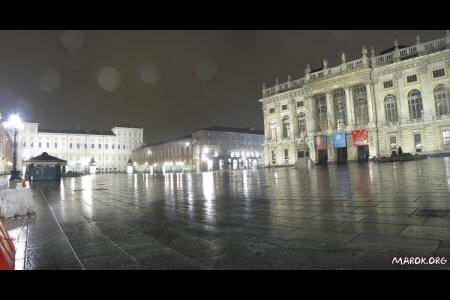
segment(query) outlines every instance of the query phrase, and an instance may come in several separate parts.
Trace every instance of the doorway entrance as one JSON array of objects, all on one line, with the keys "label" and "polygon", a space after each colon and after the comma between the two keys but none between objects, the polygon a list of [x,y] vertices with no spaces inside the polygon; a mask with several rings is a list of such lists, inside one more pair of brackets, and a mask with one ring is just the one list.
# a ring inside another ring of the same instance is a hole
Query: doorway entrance
[{"label": "doorway entrance", "polygon": [[327,150],[318,150],[318,155],[319,161],[318,159],[318,164],[323,165],[327,164],[328,157]]},{"label": "doorway entrance", "polygon": [[363,146],[358,146],[357,149],[358,160],[359,162],[363,162],[368,161],[369,155],[369,146],[367,145],[361,145]]},{"label": "doorway entrance", "polygon": [[347,149],[346,147],[344,148],[336,148],[337,162],[338,163],[346,163],[347,161]]}]

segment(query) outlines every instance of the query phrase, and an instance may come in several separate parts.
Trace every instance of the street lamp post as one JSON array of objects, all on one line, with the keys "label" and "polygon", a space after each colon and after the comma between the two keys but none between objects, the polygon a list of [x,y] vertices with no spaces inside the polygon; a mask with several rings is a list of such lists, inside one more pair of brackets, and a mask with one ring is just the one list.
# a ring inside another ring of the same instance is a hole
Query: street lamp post
[{"label": "street lamp post", "polygon": [[11,174],[10,181],[18,180],[16,179],[22,180],[17,169],[17,138],[18,130],[22,128],[23,128],[23,124],[19,116],[15,114],[11,115],[9,119],[4,125],[7,128],[11,127],[13,130],[13,140],[14,138],[13,147],[13,168],[11,172]]}]

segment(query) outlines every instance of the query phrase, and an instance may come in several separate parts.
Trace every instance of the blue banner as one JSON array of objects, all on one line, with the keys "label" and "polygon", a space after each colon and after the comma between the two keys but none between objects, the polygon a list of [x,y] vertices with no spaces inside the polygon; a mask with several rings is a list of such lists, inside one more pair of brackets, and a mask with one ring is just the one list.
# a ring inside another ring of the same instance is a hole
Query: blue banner
[{"label": "blue banner", "polygon": [[345,132],[340,132],[332,134],[332,143],[334,148],[345,148],[346,146],[346,137]]}]

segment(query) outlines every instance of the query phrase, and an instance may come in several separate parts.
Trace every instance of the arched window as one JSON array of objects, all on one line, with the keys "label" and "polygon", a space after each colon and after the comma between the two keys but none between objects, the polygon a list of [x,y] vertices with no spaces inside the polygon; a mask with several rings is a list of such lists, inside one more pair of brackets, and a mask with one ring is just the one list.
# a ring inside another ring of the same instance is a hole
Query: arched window
[{"label": "arched window", "polygon": [[270,123],[270,131],[269,136],[270,140],[276,141],[275,140],[277,139],[277,129],[276,124],[274,120],[271,120]]},{"label": "arched window", "polygon": [[361,85],[353,88],[353,99],[355,115],[356,125],[364,125],[368,124],[369,119],[368,110],[367,94],[365,85]]},{"label": "arched window", "polygon": [[385,97],[384,101],[385,113],[386,121],[391,122],[396,122],[398,119],[397,107],[396,102],[396,98],[394,95],[390,94]]},{"label": "arched window", "polygon": [[421,118],[422,116],[422,102],[421,95],[420,91],[419,91],[415,89],[408,93],[408,102],[410,118],[413,119]]},{"label": "arched window", "polygon": [[335,118],[334,126],[338,129],[343,129],[346,127],[347,119],[346,102],[345,93],[344,89],[341,88],[333,91],[334,114]]},{"label": "arched window", "polygon": [[306,133],[306,117],[305,113],[302,112],[298,114],[298,134],[301,135],[307,134]]},{"label": "arched window", "polygon": [[316,122],[316,130],[319,131],[323,131],[328,129],[328,121],[327,110],[326,95],[324,94],[319,94],[314,97],[315,99]]},{"label": "arched window", "polygon": [[436,115],[438,116],[450,114],[449,90],[447,86],[444,84],[440,84],[434,88],[434,95],[436,110]]},{"label": "arched window", "polygon": [[286,115],[283,119],[282,123],[283,127],[283,135],[282,133],[283,138],[289,138],[290,134],[290,130],[289,117],[287,116]]}]

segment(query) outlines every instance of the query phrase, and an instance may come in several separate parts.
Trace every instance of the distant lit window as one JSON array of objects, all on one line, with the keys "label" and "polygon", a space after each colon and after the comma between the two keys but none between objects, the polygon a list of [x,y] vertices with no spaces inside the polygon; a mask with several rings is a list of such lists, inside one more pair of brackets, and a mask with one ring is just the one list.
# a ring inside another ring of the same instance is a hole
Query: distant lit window
[{"label": "distant lit window", "polygon": [[30,147],[33,147],[33,142],[31,142]]},{"label": "distant lit window", "polygon": [[114,144],[111,145],[113,150],[115,148],[115,144]]},{"label": "distant lit window", "polygon": [[383,82],[383,85],[385,89],[390,88],[394,87],[393,86],[393,82],[394,81],[391,80]]},{"label": "distant lit window", "polygon": [[91,148],[94,149],[95,145],[94,147],[94,144],[91,144]]},{"label": "distant lit window", "polygon": [[72,143],[70,143],[69,147],[72,148]]},{"label": "distant lit window", "polygon": [[120,144],[118,144],[118,149],[120,149]]},{"label": "distant lit window", "polygon": [[417,75],[415,74],[413,75],[407,76],[407,83],[416,82],[417,80]]},{"label": "distant lit window", "polygon": [[40,142],[38,144],[40,149],[42,147],[42,143]]},{"label": "distant lit window", "polygon": [[57,148],[57,143],[54,143],[54,147]]},{"label": "distant lit window", "polygon": [[284,151],[284,155],[286,160],[289,159],[289,153],[288,149],[285,149]]},{"label": "distant lit window", "polygon": [[439,70],[434,70],[433,73],[433,78],[435,78],[445,76],[445,72],[444,69],[437,69]]},{"label": "distant lit window", "polygon": [[434,90],[434,94],[436,113],[437,116],[445,115],[450,114],[450,103],[449,90],[446,84],[439,84]]},{"label": "distant lit window", "polygon": [[275,109],[274,108],[270,108],[269,111],[269,113],[274,113],[275,111]]},{"label": "distant lit window", "polygon": [[287,104],[283,104],[285,105],[282,105],[282,110],[287,110],[288,107]]},{"label": "distant lit window", "polygon": [[410,118],[413,119],[421,118],[422,116],[422,108],[423,110],[422,104],[421,93],[417,90],[412,90],[408,95],[408,104],[409,108]]},{"label": "distant lit window", "polygon": [[422,144],[421,146],[421,135],[419,134],[414,134],[414,140],[415,148],[418,149],[416,148],[421,148]]},{"label": "distant lit window", "polygon": [[108,144],[105,144],[105,149],[108,149]]},{"label": "distant lit window", "polygon": [[298,158],[303,158],[305,156],[305,152],[303,151],[298,151]]},{"label": "distant lit window", "polygon": [[396,101],[396,97],[394,95],[390,94],[391,95],[387,95],[384,100],[385,112],[386,121],[391,122],[396,122],[398,118],[397,107]]},{"label": "distant lit window", "polygon": [[304,101],[298,101],[297,103],[297,107],[303,107],[304,105]]},{"label": "distant lit window", "polygon": [[101,149],[101,144],[98,144],[98,149]]},{"label": "distant lit window", "polygon": [[442,134],[442,140],[444,145],[450,145],[450,131],[446,130],[448,131],[443,131]]},{"label": "distant lit window", "polygon": [[79,149],[80,148],[80,144],[78,142],[77,144],[77,148]]}]

